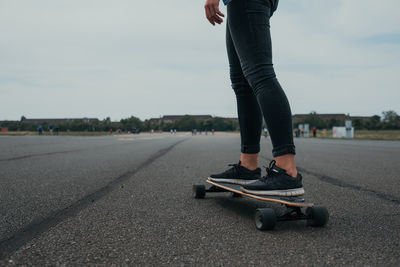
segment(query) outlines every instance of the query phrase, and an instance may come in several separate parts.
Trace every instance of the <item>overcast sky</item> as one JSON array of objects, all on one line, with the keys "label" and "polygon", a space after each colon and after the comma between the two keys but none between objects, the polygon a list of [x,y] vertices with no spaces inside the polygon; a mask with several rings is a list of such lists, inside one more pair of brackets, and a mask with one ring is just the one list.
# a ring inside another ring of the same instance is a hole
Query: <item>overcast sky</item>
[{"label": "overcast sky", "polygon": [[[225,24],[213,27],[204,19],[204,0],[111,0],[34,0],[0,0],[0,119],[19,119],[23,115],[30,118],[96,117],[100,119],[110,116],[113,121],[133,115],[143,119],[169,114],[204,114],[233,117],[237,117],[235,97],[230,85],[225,47]],[[390,109],[400,113],[400,0],[281,0],[277,11],[271,19],[275,71],[291,103],[293,114],[315,112],[321,113],[349,113],[353,115],[374,115]],[[220,3],[224,14],[227,9]]]}]

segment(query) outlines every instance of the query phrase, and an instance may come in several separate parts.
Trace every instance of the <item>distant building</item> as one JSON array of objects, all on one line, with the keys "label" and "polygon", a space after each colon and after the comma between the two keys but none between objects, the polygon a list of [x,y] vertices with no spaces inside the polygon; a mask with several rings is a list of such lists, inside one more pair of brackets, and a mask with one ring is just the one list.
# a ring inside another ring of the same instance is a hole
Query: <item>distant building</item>
[{"label": "distant building", "polygon": [[150,122],[148,123],[155,124],[160,124],[161,120],[161,118],[152,118],[148,120]]},{"label": "distant building", "polygon": [[[340,120],[355,120],[366,121],[372,118],[371,116],[352,116],[344,114],[345,113],[319,114],[318,113],[314,115],[316,115],[320,118],[324,120],[329,120],[333,119]],[[292,116],[293,121],[302,121],[306,119],[311,114],[296,114]]]},{"label": "distant building", "polygon": [[[348,119],[351,117],[343,113],[339,113],[335,114],[336,113],[331,114],[327,113],[329,114],[315,114],[319,117],[324,120],[332,120],[330,119],[343,120]],[[292,116],[292,118],[294,122],[306,120],[310,114],[296,114]]]},{"label": "distant building", "polygon": [[350,116],[349,119],[353,121],[354,121],[358,120],[362,122],[367,121],[368,121],[373,117],[369,116]]},{"label": "distant building", "polygon": [[296,125],[307,122],[308,119],[310,119],[310,116],[314,116],[318,118],[324,123],[330,127],[333,126],[337,126],[344,125],[345,121],[347,120],[351,120],[356,128],[371,120],[374,117],[370,116],[350,116],[348,113],[347,115],[343,113],[320,114],[316,113],[318,114],[296,114],[292,116],[292,120],[294,125]]}]

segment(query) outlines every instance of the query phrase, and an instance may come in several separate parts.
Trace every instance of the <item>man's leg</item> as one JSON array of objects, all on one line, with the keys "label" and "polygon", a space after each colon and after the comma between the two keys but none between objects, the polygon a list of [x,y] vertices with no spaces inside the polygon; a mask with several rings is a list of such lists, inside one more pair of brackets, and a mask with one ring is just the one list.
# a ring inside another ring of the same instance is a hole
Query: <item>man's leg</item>
[{"label": "man's leg", "polygon": [[229,26],[230,34],[240,62],[243,73],[254,92],[260,106],[270,134],[273,147],[273,155],[277,162],[277,166],[285,169],[290,175],[295,177],[297,173],[294,162],[295,147],[293,141],[292,124],[290,107],[285,94],[276,78],[272,62],[272,49],[269,25],[269,17],[271,12],[271,8],[268,1],[260,0],[242,0],[240,1],[233,1],[228,4],[228,17],[227,22]]},{"label": "man's leg", "polygon": [[262,122],[262,114],[255,95],[243,74],[238,56],[237,55],[230,33],[229,24],[227,24],[226,33],[226,43],[229,62],[231,83],[237,99],[237,109],[240,129],[241,141],[241,165],[251,170],[258,168],[258,154],[260,150],[260,141]]}]

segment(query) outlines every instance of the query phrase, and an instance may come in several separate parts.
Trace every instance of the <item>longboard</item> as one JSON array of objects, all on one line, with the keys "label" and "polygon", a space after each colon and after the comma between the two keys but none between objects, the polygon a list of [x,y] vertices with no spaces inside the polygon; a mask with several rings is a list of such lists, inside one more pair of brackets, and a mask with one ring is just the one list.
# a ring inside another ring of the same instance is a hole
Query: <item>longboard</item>
[{"label": "longboard", "polygon": [[235,184],[227,183],[223,183],[212,181],[209,179],[207,179],[206,182],[212,185],[223,189],[228,191],[248,197],[264,201],[279,203],[285,205],[297,207],[313,207],[315,203],[307,202],[306,202],[304,198],[300,197],[291,197],[269,196],[264,196],[258,195],[242,192],[240,188],[242,186]]},{"label": "longboard", "polygon": [[329,219],[329,214],[327,209],[321,205],[314,205],[314,203],[306,201],[302,196],[287,197],[275,196],[264,196],[246,193],[240,190],[241,185],[217,182],[207,179],[206,182],[211,185],[207,190],[204,184],[197,184],[193,185],[193,196],[198,199],[205,198],[206,193],[232,192],[232,196],[243,196],[267,202],[279,203],[286,206],[286,211],[282,214],[277,215],[273,208],[258,208],[255,213],[255,224],[257,229],[262,230],[271,230],[274,228],[277,221],[300,220],[306,220],[308,225],[319,227],[325,226]]}]

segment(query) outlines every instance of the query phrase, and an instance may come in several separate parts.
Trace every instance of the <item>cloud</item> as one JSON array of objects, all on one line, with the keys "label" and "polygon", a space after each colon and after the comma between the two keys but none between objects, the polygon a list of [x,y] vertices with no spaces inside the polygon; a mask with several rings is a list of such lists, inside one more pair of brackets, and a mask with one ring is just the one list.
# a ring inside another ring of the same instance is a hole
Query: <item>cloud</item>
[{"label": "cloud", "polygon": [[[108,117],[118,119],[132,115],[138,116],[143,119],[166,114],[209,114],[225,116],[236,116],[236,102],[228,77],[228,65],[225,48],[225,26],[211,27],[204,18],[203,2],[178,0],[164,1],[129,1],[125,0],[107,1],[63,1],[39,0],[35,1],[6,1],[0,10],[0,30],[2,34],[0,45],[0,92],[2,103],[0,107],[0,119],[19,119],[22,114],[28,117]],[[400,2],[393,0],[383,2],[367,0],[348,1],[289,0],[282,1],[271,22],[272,28],[275,67],[292,105],[292,113],[302,113],[314,110],[321,112],[349,112],[355,115],[372,115],[388,109],[398,109],[398,104],[393,100],[400,99],[398,70],[400,24],[395,12],[399,10]]]},{"label": "cloud", "polygon": [[331,24],[336,31],[349,38],[359,38],[372,36],[380,34],[396,33],[400,34],[400,25],[398,15],[398,11],[400,8],[400,2],[396,0],[375,1],[373,0],[363,0],[351,1],[341,0],[339,7],[335,12],[331,20]]}]

